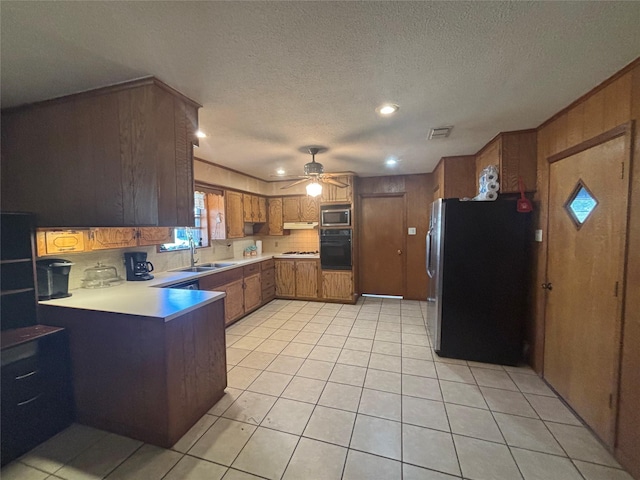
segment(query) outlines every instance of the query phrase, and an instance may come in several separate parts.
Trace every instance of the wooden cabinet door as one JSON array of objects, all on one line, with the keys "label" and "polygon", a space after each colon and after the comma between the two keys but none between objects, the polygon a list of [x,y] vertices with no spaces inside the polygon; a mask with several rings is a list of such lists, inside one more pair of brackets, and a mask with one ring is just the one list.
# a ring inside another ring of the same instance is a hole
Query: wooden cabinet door
[{"label": "wooden cabinet door", "polygon": [[155,245],[159,245],[165,243],[172,243],[174,240],[174,229],[167,227],[145,227],[143,228],[139,228],[138,245],[142,246]]},{"label": "wooden cabinet door", "polygon": [[276,296],[283,297],[295,297],[296,291],[296,283],[295,260],[283,260],[277,259],[275,262],[275,272]]},{"label": "wooden cabinet door", "polygon": [[297,196],[293,197],[283,197],[283,222],[295,222],[300,221],[300,197]]},{"label": "wooden cabinet door", "polygon": [[280,197],[268,198],[268,206],[269,210],[268,219],[268,229],[269,235],[283,235],[283,199]]},{"label": "wooden cabinet door", "polygon": [[226,191],[225,195],[226,197],[225,205],[226,209],[226,216],[227,238],[240,238],[244,237],[244,224],[243,201],[243,194],[231,191]]},{"label": "wooden cabinet door", "polygon": [[303,196],[299,198],[300,206],[300,221],[311,222],[319,222],[319,202],[317,197]]},{"label": "wooden cabinet door", "polygon": [[206,193],[206,197],[208,216],[208,222],[209,234],[211,239],[226,239],[227,236],[225,222],[226,217],[225,208],[224,196],[210,193]]},{"label": "wooden cabinet door", "polygon": [[243,315],[244,313],[244,291],[243,287],[244,283],[243,279],[240,279],[223,286],[219,288],[226,293],[225,302],[225,325],[227,325]]},{"label": "wooden cabinet door", "polygon": [[256,197],[257,199],[257,206],[258,210],[257,218],[257,222],[263,223],[267,222],[267,205],[266,198],[264,197]]},{"label": "wooden cabinet door", "polygon": [[248,312],[258,307],[261,303],[261,294],[262,290],[261,283],[261,273],[257,273],[244,278],[244,311]]},{"label": "wooden cabinet door", "polygon": [[258,222],[259,220],[259,199],[256,195],[251,195],[251,214],[252,222]]},{"label": "wooden cabinet door", "polygon": [[303,298],[318,298],[318,262],[315,260],[297,260],[295,267],[295,283],[296,297]]},{"label": "wooden cabinet door", "polygon": [[329,272],[325,271],[322,274],[322,297],[326,299],[345,300],[353,300],[353,277],[351,271],[333,271]]},{"label": "wooden cabinet door", "polygon": [[248,194],[242,194],[243,208],[243,218],[244,222],[252,222],[253,218],[252,205],[253,205],[252,200],[253,196]]},{"label": "wooden cabinet door", "polygon": [[91,229],[90,235],[91,241],[91,250],[97,250],[128,247],[137,246],[137,228],[103,228]]},{"label": "wooden cabinet door", "polygon": [[353,203],[353,176],[349,175],[343,175],[345,176],[334,177],[335,180],[348,185],[347,187],[340,187],[326,183],[323,183],[323,189],[319,200],[323,203]]}]

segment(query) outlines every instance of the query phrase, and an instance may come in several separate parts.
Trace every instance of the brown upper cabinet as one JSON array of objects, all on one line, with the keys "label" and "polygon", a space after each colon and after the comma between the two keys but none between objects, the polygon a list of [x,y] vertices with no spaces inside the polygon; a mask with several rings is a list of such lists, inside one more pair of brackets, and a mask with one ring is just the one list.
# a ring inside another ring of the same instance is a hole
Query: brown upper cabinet
[{"label": "brown upper cabinet", "polygon": [[283,222],[317,222],[319,218],[319,206],[318,197],[312,197],[304,195],[302,196],[283,197]]},{"label": "brown upper cabinet", "polygon": [[438,164],[434,172],[434,199],[441,198],[455,198],[472,197],[476,195],[478,190],[477,183],[474,178],[476,163],[475,156],[470,155],[468,156],[459,156],[443,157]]},{"label": "brown upper cabinet", "polygon": [[243,194],[243,214],[244,222],[257,223],[265,223],[267,220],[267,214],[266,199],[267,198],[249,194]]},{"label": "brown upper cabinet", "polygon": [[2,203],[5,210],[36,212],[38,226],[90,227],[95,226],[193,226],[193,144],[197,143],[198,113],[199,105],[158,80],[151,77],[1,112],[2,114]]},{"label": "brown upper cabinet", "polygon": [[244,208],[243,195],[244,194],[232,191],[226,191],[225,193],[226,201],[225,199],[226,217],[227,238],[240,238],[244,237]]},{"label": "brown upper cabinet", "polygon": [[282,197],[270,197],[268,200],[268,235],[284,235],[283,226],[283,201]]},{"label": "brown upper cabinet", "polygon": [[476,190],[479,177],[485,166],[494,165],[498,166],[500,188],[499,193],[519,193],[518,178],[522,177],[524,183],[525,191],[531,192],[536,190],[537,146],[537,134],[535,130],[522,130],[524,131],[503,132],[498,135],[479,151],[476,157],[476,169],[475,174]]},{"label": "brown upper cabinet", "polygon": [[322,183],[322,192],[320,198],[320,203],[353,203],[353,175],[342,175],[340,176],[334,177],[335,180],[348,185],[347,187],[340,187],[326,183]]}]

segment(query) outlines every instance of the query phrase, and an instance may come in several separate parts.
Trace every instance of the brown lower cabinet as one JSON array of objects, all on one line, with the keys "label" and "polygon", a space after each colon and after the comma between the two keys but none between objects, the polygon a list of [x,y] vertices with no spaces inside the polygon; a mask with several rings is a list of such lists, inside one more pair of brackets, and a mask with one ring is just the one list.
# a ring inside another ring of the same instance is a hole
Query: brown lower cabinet
[{"label": "brown lower cabinet", "polygon": [[331,300],[353,301],[353,275],[351,271],[322,271],[322,299]]},{"label": "brown lower cabinet", "polygon": [[284,298],[318,299],[319,295],[318,284],[319,260],[315,259],[275,259],[275,274],[276,296]]},{"label": "brown lower cabinet", "polygon": [[76,408],[77,422],[170,449],[222,396],[227,384],[223,302],[216,301],[168,321],[159,318],[59,307],[51,305],[40,305],[40,320],[46,324],[64,327],[68,330]]},{"label": "brown lower cabinet", "polygon": [[[266,260],[220,272],[201,277],[199,281],[201,290],[223,291],[227,294],[224,300],[225,310],[225,325],[229,325],[241,318],[246,314],[256,309],[274,298],[273,286],[269,286],[269,279],[273,279],[273,260]],[[263,284],[263,276],[266,281],[267,285]]]}]

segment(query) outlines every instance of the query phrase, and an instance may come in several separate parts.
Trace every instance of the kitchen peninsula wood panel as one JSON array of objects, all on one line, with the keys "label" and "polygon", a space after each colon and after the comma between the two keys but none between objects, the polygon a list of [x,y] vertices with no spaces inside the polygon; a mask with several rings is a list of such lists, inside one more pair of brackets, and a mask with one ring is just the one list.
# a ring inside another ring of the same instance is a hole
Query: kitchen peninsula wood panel
[{"label": "kitchen peninsula wood panel", "polygon": [[167,322],[161,319],[41,305],[41,320],[47,324],[67,328],[69,333],[77,417],[80,423],[123,435],[166,448],[173,446],[222,396],[227,384],[223,302],[216,301]]},{"label": "kitchen peninsula wood panel", "polygon": [[193,225],[193,175],[192,146],[196,142],[198,105],[156,79],[148,78],[2,112],[2,203],[4,209],[36,212],[38,226],[95,227]]}]

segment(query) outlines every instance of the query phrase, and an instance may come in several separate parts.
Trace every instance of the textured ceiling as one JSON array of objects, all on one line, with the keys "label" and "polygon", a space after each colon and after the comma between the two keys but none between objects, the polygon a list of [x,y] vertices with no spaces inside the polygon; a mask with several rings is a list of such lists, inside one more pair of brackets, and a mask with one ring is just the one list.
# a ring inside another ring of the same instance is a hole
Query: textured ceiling
[{"label": "textured ceiling", "polygon": [[[323,145],[329,150],[317,157],[327,171],[353,171],[363,176],[431,172],[441,156],[473,154],[498,132],[535,127],[640,55],[640,2],[139,2],[0,2],[1,28],[1,100],[4,107],[42,100],[152,74],[202,104],[199,126],[209,135],[195,152],[198,157],[266,179],[280,166],[290,174],[300,174],[309,156],[299,152],[305,145]],[[380,118],[373,110],[384,101],[400,104],[400,110],[393,118]],[[427,141],[429,128],[453,124],[450,138]],[[393,171],[382,164],[389,155],[401,161]]]}]

